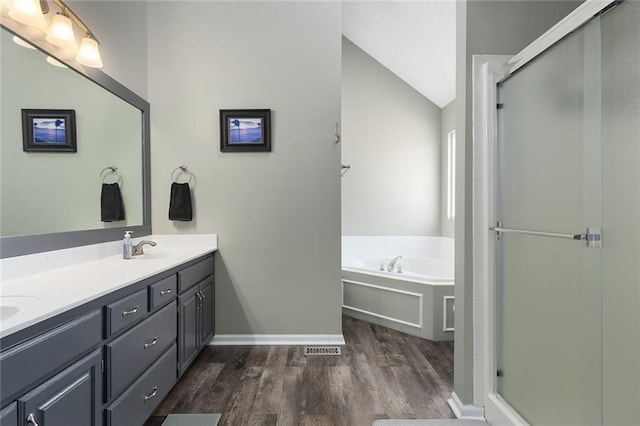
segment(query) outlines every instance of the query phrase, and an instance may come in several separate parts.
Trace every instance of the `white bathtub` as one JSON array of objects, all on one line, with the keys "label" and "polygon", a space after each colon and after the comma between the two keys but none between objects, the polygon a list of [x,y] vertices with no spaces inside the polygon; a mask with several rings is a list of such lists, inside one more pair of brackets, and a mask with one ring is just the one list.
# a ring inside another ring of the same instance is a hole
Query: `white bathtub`
[{"label": "white bathtub", "polygon": [[[454,248],[453,239],[441,237],[356,237],[342,236],[342,251],[343,313],[351,316],[432,340],[451,340],[453,336],[453,322]],[[395,265],[392,272],[387,271],[389,262],[398,256],[402,256]]]}]

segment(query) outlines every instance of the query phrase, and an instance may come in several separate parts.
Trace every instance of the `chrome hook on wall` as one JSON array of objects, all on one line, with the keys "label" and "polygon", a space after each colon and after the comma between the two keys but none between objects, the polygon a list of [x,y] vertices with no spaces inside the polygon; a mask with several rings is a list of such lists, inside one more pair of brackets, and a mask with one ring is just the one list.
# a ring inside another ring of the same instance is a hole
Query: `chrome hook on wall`
[{"label": "chrome hook on wall", "polygon": [[336,122],[335,129],[334,139],[334,143],[338,144],[339,143],[341,142],[341,136],[339,132],[339,123]]}]

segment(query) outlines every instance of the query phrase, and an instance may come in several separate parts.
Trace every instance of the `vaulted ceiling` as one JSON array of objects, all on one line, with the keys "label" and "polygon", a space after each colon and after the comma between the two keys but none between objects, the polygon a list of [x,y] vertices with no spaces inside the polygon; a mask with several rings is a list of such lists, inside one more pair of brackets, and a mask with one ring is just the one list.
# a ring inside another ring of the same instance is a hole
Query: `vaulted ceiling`
[{"label": "vaulted ceiling", "polygon": [[362,1],[344,0],[343,5],[343,35],[427,98],[442,108],[455,99],[455,52],[456,38],[455,15],[455,0],[389,1]]}]

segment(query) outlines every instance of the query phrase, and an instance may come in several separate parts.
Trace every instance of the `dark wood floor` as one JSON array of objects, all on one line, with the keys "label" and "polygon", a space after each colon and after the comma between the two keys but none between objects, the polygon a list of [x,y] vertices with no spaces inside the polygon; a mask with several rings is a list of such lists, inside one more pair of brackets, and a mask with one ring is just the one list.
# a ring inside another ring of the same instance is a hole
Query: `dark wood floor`
[{"label": "dark wood floor", "polygon": [[159,426],[168,413],[222,413],[221,425],[322,425],[369,426],[377,419],[454,418],[445,400],[450,397],[453,385],[453,342],[433,342],[344,316],[343,331],[346,342],[342,356],[303,356],[303,346],[207,346],[154,413],[145,426]]}]

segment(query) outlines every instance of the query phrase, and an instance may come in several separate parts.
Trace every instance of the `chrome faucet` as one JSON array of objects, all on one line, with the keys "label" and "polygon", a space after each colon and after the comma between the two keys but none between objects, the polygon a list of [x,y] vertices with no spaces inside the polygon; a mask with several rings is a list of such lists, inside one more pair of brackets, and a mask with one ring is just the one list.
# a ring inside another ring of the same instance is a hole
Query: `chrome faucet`
[{"label": "chrome faucet", "polygon": [[403,258],[402,256],[398,256],[396,257],[390,261],[387,267],[387,271],[392,273],[395,265],[398,261],[399,260]]},{"label": "chrome faucet", "polygon": [[145,240],[141,241],[132,247],[132,256],[144,255],[143,246],[146,245],[155,246],[158,244],[155,242],[147,240]]}]

